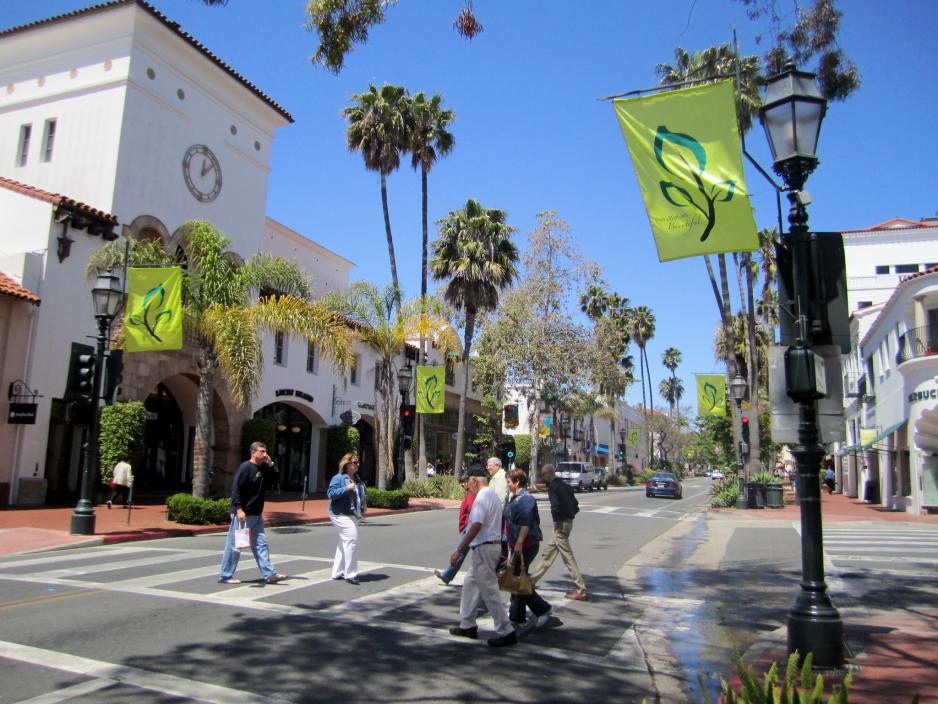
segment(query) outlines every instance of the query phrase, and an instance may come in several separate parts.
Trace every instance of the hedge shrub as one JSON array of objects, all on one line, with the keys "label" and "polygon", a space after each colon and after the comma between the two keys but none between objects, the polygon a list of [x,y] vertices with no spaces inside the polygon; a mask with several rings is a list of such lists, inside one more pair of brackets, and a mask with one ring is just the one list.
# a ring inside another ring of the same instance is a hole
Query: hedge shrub
[{"label": "hedge shrub", "polygon": [[739,498],[739,485],[736,479],[721,480],[710,489],[711,502],[711,506],[717,508],[728,508],[735,507]]},{"label": "hedge shrub", "polygon": [[409,504],[409,495],[403,489],[393,490],[384,490],[373,487],[366,487],[366,507],[379,508],[398,509],[407,508]]},{"label": "hedge shrub", "polygon": [[184,524],[195,525],[211,525],[226,524],[230,522],[230,505],[231,499],[227,497],[215,500],[209,499],[198,499],[189,494],[179,493],[172,496],[167,500],[168,512],[168,520]]},{"label": "hedge shrub", "polygon": [[530,435],[519,435],[514,435],[515,447],[515,456],[513,460],[518,467],[524,469],[528,468],[531,457],[532,444]]},{"label": "hedge shrub", "polygon": [[627,475],[621,474],[623,475],[617,474],[615,475],[610,475],[608,479],[609,485],[618,486],[628,486],[629,484]]},{"label": "hedge shrub", "polygon": [[419,498],[429,498],[462,499],[465,494],[457,478],[452,475],[428,477],[424,480],[409,480],[404,483],[402,490],[412,497]]},{"label": "hedge shrub", "polygon": [[105,406],[101,412],[99,435],[99,471],[102,482],[106,484],[110,481],[114,465],[125,458],[134,469],[141,470],[144,464],[146,412],[143,402],[121,402]]}]

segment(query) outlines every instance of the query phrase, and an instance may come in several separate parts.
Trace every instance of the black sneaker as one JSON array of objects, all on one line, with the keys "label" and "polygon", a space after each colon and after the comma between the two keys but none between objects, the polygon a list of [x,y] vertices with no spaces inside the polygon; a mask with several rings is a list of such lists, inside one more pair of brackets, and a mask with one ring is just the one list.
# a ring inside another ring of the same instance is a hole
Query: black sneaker
[{"label": "black sneaker", "polygon": [[449,584],[451,580],[446,578],[443,573],[439,570],[434,570],[434,573],[436,577],[440,579],[443,583],[447,585]]},{"label": "black sneaker", "polygon": [[476,639],[478,635],[478,628],[475,626],[468,628],[462,628],[458,626],[449,628],[449,632],[451,635],[473,639]]},{"label": "black sneaker", "polygon": [[513,631],[503,636],[494,637],[487,640],[488,645],[492,647],[503,647],[518,644],[516,633]]}]

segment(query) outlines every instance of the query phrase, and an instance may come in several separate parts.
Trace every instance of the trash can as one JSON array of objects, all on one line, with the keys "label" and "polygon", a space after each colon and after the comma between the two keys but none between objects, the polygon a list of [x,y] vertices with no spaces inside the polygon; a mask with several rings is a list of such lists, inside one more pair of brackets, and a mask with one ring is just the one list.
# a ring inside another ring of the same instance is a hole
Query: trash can
[{"label": "trash can", "polygon": [[748,506],[751,509],[765,509],[765,485],[760,483],[751,482],[747,484]]},{"label": "trash can", "polygon": [[865,503],[878,504],[880,503],[880,495],[879,486],[876,481],[865,481],[864,500]]},{"label": "trash can", "polygon": [[765,503],[768,508],[778,509],[784,507],[783,487],[781,483],[773,482],[765,485]]}]

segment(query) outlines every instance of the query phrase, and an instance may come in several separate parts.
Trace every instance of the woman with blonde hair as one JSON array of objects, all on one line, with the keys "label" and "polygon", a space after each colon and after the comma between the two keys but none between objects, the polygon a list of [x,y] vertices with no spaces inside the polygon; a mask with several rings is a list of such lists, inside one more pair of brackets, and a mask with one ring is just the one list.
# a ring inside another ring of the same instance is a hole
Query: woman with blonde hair
[{"label": "woman with blonde hair", "polygon": [[330,481],[327,492],[329,500],[328,512],[331,521],[338,531],[338,541],[332,571],[332,579],[343,579],[350,584],[358,585],[357,545],[358,533],[358,524],[365,512],[366,504],[364,483],[358,478],[359,460],[357,453],[351,452],[344,455],[339,462],[339,471]]}]

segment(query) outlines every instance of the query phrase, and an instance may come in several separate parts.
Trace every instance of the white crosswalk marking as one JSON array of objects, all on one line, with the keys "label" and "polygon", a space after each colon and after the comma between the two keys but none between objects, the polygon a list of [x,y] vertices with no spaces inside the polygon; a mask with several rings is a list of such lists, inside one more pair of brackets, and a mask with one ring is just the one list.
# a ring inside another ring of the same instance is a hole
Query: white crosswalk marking
[{"label": "white crosswalk marking", "polygon": [[900,573],[910,577],[934,577],[938,572],[938,529],[927,527],[919,528],[898,527],[868,528],[827,527],[824,531],[824,543],[826,568],[837,579],[836,586],[846,588],[837,575],[844,573],[873,575],[877,572],[888,570],[890,574]]}]

